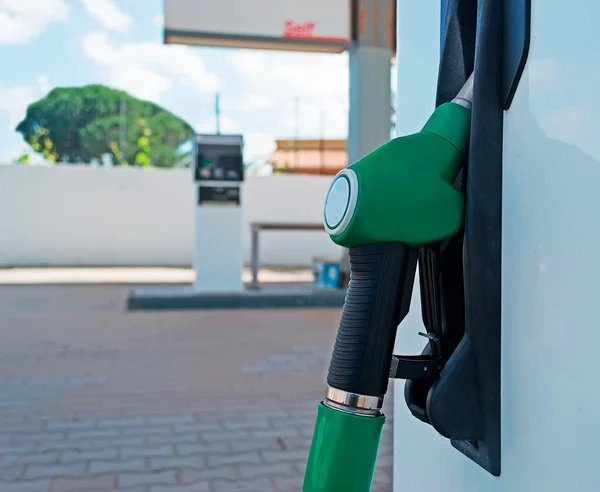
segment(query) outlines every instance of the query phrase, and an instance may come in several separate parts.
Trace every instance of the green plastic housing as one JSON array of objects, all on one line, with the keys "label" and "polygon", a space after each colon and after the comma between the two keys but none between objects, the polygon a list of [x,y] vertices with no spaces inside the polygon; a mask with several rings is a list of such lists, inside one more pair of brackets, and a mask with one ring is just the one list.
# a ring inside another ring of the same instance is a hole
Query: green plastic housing
[{"label": "green plastic housing", "polygon": [[385,420],[385,416],[371,417],[357,416],[332,409],[321,403],[318,409],[318,413],[304,480],[303,492],[368,492],[371,487],[382,430]]},{"label": "green plastic housing", "polygon": [[471,111],[457,104],[447,103],[438,107],[420,132],[412,135],[395,138],[350,166],[358,177],[358,195],[356,209],[348,226],[340,235],[330,237],[335,243],[348,248],[364,244],[387,242],[399,242],[412,246],[419,246],[439,241],[455,235],[461,227],[464,203],[463,196],[452,184],[460,168],[464,165],[468,151]]}]

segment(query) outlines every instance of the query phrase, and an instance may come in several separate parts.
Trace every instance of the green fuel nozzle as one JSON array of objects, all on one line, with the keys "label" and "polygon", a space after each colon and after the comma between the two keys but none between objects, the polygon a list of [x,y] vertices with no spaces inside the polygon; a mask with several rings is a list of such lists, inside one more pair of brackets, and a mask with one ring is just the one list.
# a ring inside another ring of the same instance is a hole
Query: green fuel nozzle
[{"label": "green fuel nozzle", "polygon": [[472,74],[454,100],[438,107],[419,133],[393,139],[336,175],[327,194],[324,212],[324,227],[334,242],[349,249],[351,275],[327,378],[327,397],[320,404],[303,486],[303,492],[366,492],[370,491],[384,420],[382,405],[387,389],[397,328],[409,310],[419,248],[454,236],[462,226],[464,201],[462,194],[453,186],[453,182],[466,161],[469,146],[473,78]]}]

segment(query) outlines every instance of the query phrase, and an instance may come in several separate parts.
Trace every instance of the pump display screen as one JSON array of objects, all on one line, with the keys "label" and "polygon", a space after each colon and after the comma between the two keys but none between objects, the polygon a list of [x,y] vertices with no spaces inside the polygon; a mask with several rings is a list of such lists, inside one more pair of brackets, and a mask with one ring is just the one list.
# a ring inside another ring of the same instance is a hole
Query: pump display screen
[{"label": "pump display screen", "polygon": [[230,187],[206,186],[198,186],[198,205],[214,204],[223,205],[233,205],[240,206],[240,188],[236,186]]},{"label": "pump display screen", "polygon": [[243,181],[243,162],[242,155],[219,155],[215,153],[198,153],[196,161],[196,166],[195,177],[196,181],[214,180],[219,181]]}]

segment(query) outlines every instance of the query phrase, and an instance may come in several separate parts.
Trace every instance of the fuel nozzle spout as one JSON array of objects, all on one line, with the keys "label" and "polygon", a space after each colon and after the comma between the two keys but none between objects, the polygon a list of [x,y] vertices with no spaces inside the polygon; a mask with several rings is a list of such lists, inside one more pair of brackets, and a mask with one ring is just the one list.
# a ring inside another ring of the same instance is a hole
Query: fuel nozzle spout
[{"label": "fuel nozzle spout", "polygon": [[461,105],[467,109],[471,109],[473,97],[474,79],[474,75],[472,73],[456,96],[451,102],[455,104]]},{"label": "fuel nozzle spout", "polygon": [[450,238],[460,230],[463,218],[464,197],[452,184],[466,160],[469,142],[473,79],[472,75],[453,101],[437,107],[420,132],[392,140],[342,171],[335,177],[327,195],[324,212],[324,227],[334,242],[349,249],[351,275],[328,373],[326,398],[320,404],[304,481],[303,492],[366,492],[370,491],[384,418],[382,407],[388,384],[397,327],[408,313],[420,247]]}]

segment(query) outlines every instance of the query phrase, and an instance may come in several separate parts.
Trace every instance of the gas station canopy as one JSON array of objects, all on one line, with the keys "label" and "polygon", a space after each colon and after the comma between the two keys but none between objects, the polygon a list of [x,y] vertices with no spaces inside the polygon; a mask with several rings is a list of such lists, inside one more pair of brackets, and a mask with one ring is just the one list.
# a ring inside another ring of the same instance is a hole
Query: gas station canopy
[{"label": "gas station canopy", "polygon": [[246,0],[242,2],[234,0],[165,0],[165,20],[164,43],[169,44],[200,45],[225,47],[339,53],[348,49],[352,37],[351,12],[351,0]]}]

